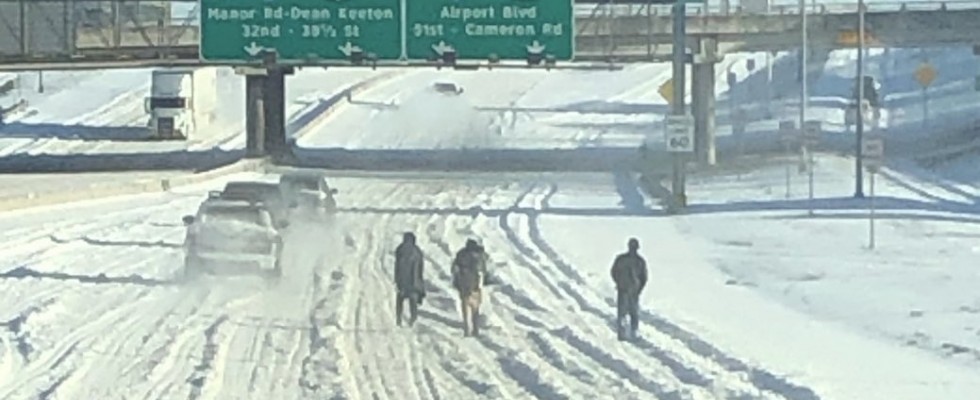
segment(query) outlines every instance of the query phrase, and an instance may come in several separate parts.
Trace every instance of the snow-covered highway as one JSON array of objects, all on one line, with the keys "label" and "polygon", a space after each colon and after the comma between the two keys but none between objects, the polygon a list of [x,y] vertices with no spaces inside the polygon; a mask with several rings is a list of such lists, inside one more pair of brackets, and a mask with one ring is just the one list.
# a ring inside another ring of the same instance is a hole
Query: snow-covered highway
[{"label": "snow-covered highway", "polygon": [[[603,175],[480,175],[462,181],[453,176],[336,177],[330,180],[340,191],[341,217],[335,227],[298,227],[288,238],[286,276],[277,285],[255,277],[213,277],[185,285],[172,282],[181,267],[182,215],[193,212],[214,182],[161,195],[144,195],[56,209],[61,218],[51,212],[23,211],[0,216],[3,226],[0,292],[0,398],[434,398],[541,398],[718,399],[906,398],[904,394],[945,392],[950,399],[977,388],[978,379],[954,367],[873,341],[745,294],[740,288],[728,286],[697,251],[685,250],[684,232],[653,208],[629,200],[630,182]],[[643,339],[634,344],[617,341],[611,322],[615,312],[607,267],[629,234],[640,237],[653,269],[653,287],[643,299]],[[483,338],[462,339],[455,297],[449,288],[448,263],[451,253],[470,237],[480,237],[491,255],[499,283],[490,287]],[[390,280],[393,248],[403,231],[416,231],[430,266],[427,276],[431,291],[415,328],[395,328]],[[839,360],[847,354],[855,368],[877,368],[864,382],[841,381]],[[792,354],[826,352],[827,358],[779,360],[770,349]],[[902,386],[902,397],[879,386],[901,384],[906,374],[918,376],[916,386]],[[804,328],[822,335],[813,339],[780,335]],[[744,335],[760,328],[758,317],[769,318],[768,334]],[[809,347],[811,343],[860,345],[845,349]],[[275,176],[248,174],[227,178],[273,180]],[[601,236],[583,242],[582,229],[591,229]],[[902,374],[882,367],[897,363],[902,366]],[[746,319],[718,319],[718,311]]]},{"label": "snow-covered highway", "polygon": [[[235,175],[155,194],[134,195],[0,213],[0,398],[21,399],[584,399],[931,399],[972,400],[980,392],[979,277],[972,267],[978,230],[976,157],[968,155],[925,171],[896,151],[878,178],[878,248],[865,250],[868,202],[851,198],[853,159],[828,153],[817,154],[814,203],[807,200],[805,173],[797,175],[798,157],[765,156],[690,175],[687,187],[692,204],[686,215],[670,216],[641,189],[634,175],[623,172],[585,173],[325,172],[341,207],[337,224],[294,224],[287,235],[286,272],[279,283],[255,277],[206,277],[189,283],[175,280],[183,267],[184,215],[193,214],[206,196],[229,180],[277,181],[280,169]],[[646,139],[660,140],[659,122],[665,103],[655,91],[670,75],[666,65],[644,65],[620,71],[401,71],[307,126],[297,140],[302,150],[417,150],[471,147],[548,149],[634,146]],[[139,79],[125,74],[75,111],[56,112],[105,77],[72,86],[52,79],[49,101],[39,95],[24,123],[122,125],[139,111],[103,114],[140,93]],[[450,256],[471,236],[480,239],[490,253],[496,284],[488,286],[481,338],[464,338],[449,275]],[[641,299],[641,339],[632,344],[615,339],[615,295],[608,268],[629,237],[637,237],[650,266],[651,280]],[[392,252],[404,231],[415,232],[426,255],[429,292],[416,327],[395,327]],[[883,74],[889,146],[942,148],[916,116],[915,88],[902,83],[908,67]],[[827,143],[852,143],[837,104],[849,93],[850,53],[835,52],[816,83],[810,114],[825,123]],[[27,137],[0,138],[0,154],[183,150],[187,143],[123,143]],[[290,80],[291,116],[375,71],[305,70]],[[957,73],[936,81],[933,123],[969,124],[971,92]],[[787,75],[774,80],[773,119],[752,116],[756,135],[791,115],[796,82]],[[72,189],[117,178],[106,174],[99,176],[4,177],[9,185]],[[238,149],[245,140],[230,124],[226,138],[189,147]],[[734,57],[719,68],[718,91],[728,90],[725,70],[746,77],[743,59]],[[967,63],[958,50],[933,59],[942,71]],[[450,80],[466,90],[458,97],[434,93],[432,83]],[[737,83],[743,103],[759,104],[751,79]],[[906,64],[912,55],[899,52],[886,56],[875,53],[870,62],[887,66],[891,56]],[[126,178],[157,178],[171,173],[127,174]],[[783,56],[776,73],[794,69]],[[730,109],[719,103],[719,126]],[[240,110],[241,101],[228,92],[229,103]],[[784,188],[788,165],[791,187]]]}]

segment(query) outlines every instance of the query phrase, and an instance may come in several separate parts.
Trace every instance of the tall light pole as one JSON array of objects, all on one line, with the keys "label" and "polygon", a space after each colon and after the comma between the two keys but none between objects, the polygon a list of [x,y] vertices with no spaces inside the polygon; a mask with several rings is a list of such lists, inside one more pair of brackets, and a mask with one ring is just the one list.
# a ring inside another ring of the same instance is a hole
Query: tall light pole
[{"label": "tall light pole", "polygon": [[862,148],[864,129],[864,118],[862,106],[864,95],[864,73],[863,68],[865,28],[864,19],[864,0],[858,0],[858,44],[857,67],[857,98],[856,121],[856,146],[855,150],[856,154],[855,189],[854,197],[859,198],[864,198],[863,187],[863,155]]},{"label": "tall light pole", "polygon": [[804,153],[808,156],[807,160],[809,173],[808,187],[809,191],[809,214],[813,215],[812,203],[813,193],[812,164],[810,157],[812,150],[808,148],[807,139],[804,133],[808,102],[808,45],[806,0],[799,0],[801,21],[801,44],[802,42],[800,73],[801,81],[800,102],[799,121],[798,125],[799,129],[799,138],[802,144]]},{"label": "tall light pole", "polygon": [[799,123],[800,130],[802,129],[806,117],[808,92],[807,77],[808,48],[807,31],[807,19],[806,0],[799,0],[801,20],[801,43],[802,43],[800,72],[801,82],[800,100]]}]

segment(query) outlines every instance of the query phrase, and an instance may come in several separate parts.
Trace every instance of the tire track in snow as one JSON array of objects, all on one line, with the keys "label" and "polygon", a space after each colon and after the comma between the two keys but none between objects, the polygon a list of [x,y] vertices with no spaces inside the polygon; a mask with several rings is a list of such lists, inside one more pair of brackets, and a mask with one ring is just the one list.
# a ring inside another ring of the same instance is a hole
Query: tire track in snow
[{"label": "tire track in snow", "polygon": [[[207,380],[206,371],[195,369],[204,364],[205,349],[210,340],[213,349],[214,339],[205,334],[209,328],[214,326],[227,315],[222,313],[216,317],[210,314],[213,306],[234,306],[235,302],[219,290],[211,290],[207,285],[212,282],[194,282],[195,286],[189,287],[190,294],[180,290],[178,294],[181,301],[166,313],[159,325],[162,329],[154,329],[148,333],[149,337],[140,349],[139,354],[150,345],[149,340],[162,337],[162,343],[156,344],[149,353],[150,357],[139,357],[127,370],[142,378],[143,384],[139,396],[132,396],[148,400],[162,398],[189,397],[193,390],[188,381],[201,376],[202,389]],[[176,312],[189,304],[190,310],[186,312]],[[198,360],[198,364],[192,365],[188,362]],[[139,366],[143,371],[135,372]],[[226,319],[222,324],[231,322]]]},{"label": "tire track in snow", "polygon": [[[390,214],[376,219],[349,224],[355,232],[367,227],[374,228],[362,234],[347,237],[346,242],[354,251],[350,258],[343,258],[348,274],[341,271],[333,272],[344,278],[344,287],[339,304],[340,314],[337,322],[335,348],[346,368],[340,371],[345,378],[345,393],[360,398],[369,396],[378,399],[399,398],[402,385],[386,376],[390,369],[382,366],[391,362],[395,352],[389,342],[386,347],[380,347],[376,335],[393,337],[398,334],[393,330],[393,316],[387,294],[392,290],[384,286],[377,270],[381,268],[378,257],[385,238],[374,237],[380,232],[385,232]],[[407,189],[406,185],[399,185],[390,189],[385,199],[401,198]],[[387,321],[382,319],[384,315],[392,317]]]},{"label": "tire track in snow", "polygon": [[[819,398],[811,389],[791,383],[763,369],[753,367],[723,352],[695,335],[648,311],[641,311],[641,320],[663,334],[685,345],[687,349],[701,357],[715,363],[728,372],[738,374],[743,373],[748,375],[751,384],[759,390],[790,399],[819,400]],[[562,271],[574,271],[573,267],[568,263],[544,240],[537,223],[537,213],[530,217],[531,237],[538,249],[556,265],[564,265]],[[570,287],[568,292],[588,312],[601,318],[604,313],[593,307],[578,293]],[[656,358],[667,359],[665,352],[649,341],[641,340],[639,347],[649,352]],[[551,182],[551,190],[541,203],[542,211],[550,208],[549,200],[557,191],[557,185]],[[680,363],[669,362],[680,376],[688,376],[690,372]],[[603,297],[608,307],[615,309],[615,300],[609,297]],[[575,281],[584,281],[576,274],[569,274],[569,278]]]},{"label": "tire track in snow", "polygon": [[[350,328],[354,330],[353,339],[353,358],[360,361],[360,381],[364,385],[370,387],[371,398],[378,400],[389,399],[392,394],[389,387],[385,383],[383,370],[378,361],[376,353],[368,355],[369,351],[376,343],[369,343],[365,337],[367,333],[382,334],[387,330],[389,334],[393,328],[385,328],[381,325],[375,325],[373,321],[367,321],[366,313],[377,313],[382,310],[372,307],[366,307],[365,292],[369,289],[365,284],[371,281],[368,269],[376,267],[374,262],[368,262],[367,265],[360,263],[356,264],[358,290],[355,295],[355,304],[349,311],[347,321],[351,321]],[[375,257],[378,246],[374,231],[367,233],[364,246],[366,256],[360,259],[366,261]],[[378,290],[372,293],[383,293]],[[377,289],[375,286],[370,289]]]},{"label": "tire track in snow", "polygon": [[[40,284],[41,288],[28,290],[28,294],[19,295],[14,303],[8,303],[7,308],[17,308],[30,307],[31,303],[44,302],[73,293],[89,289],[89,281],[93,284],[120,282],[126,281],[136,283],[144,278],[141,274],[145,266],[156,265],[168,258],[169,254],[146,254],[142,252],[124,252],[120,257],[115,250],[104,255],[99,254],[102,249],[90,247],[80,243],[51,246],[43,253],[35,254],[33,259],[20,261],[21,267],[0,274],[9,279],[19,279],[30,271],[37,278],[23,279],[16,284],[15,288],[29,288]],[[101,270],[96,271],[84,269],[75,274],[73,265],[89,265],[92,260],[104,260],[108,262],[93,264],[102,266]],[[55,268],[36,267],[57,263]],[[120,271],[130,271],[128,276],[120,276]],[[121,277],[117,280],[110,277],[115,275]],[[154,284],[154,280],[150,279],[147,284]],[[86,282],[81,278],[93,278]],[[78,278],[77,282],[71,278]],[[37,258],[39,254],[44,257]],[[45,272],[53,270],[57,272]]]},{"label": "tire track in snow", "polygon": [[204,330],[205,343],[200,356],[201,362],[194,367],[194,373],[186,380],[192,387],[189,397],[190,400],[196,400],[200,398],[203,390],[207,381],[208,376],[214,365],[218,350],[218,344],[216,337],[218,330],[228,319],[227,315],[222,315]]},{"label": "tire track in snow", "polygon": [[59,250],[56,245],[70,242],[97,231],[123,225],[135,225],[143,222],[147,213],[167,210],[182,206],[188,200],[182,196],[165,202],[151,206],[116,210],[105,213],[95,221],[90,221],[92,217],[82,217],[68,218],[60,221],[39,226],[32,226],[6,232],[3,236],[0,246],[0,254],[7,265],[19,266],[23,264],[22,259],[31,260],[48,251]]},{"label": "tire track in snow", "polygon": [[[399,328],[395,328],[394,338],[387,347],[389,360],[401,359],[400,355],[406,359],[406,375],[411,375],[410,379],[389,379],[388,374],[382,374],[385,385],[389,390],[398,386],[391,380],[398,381],[412,380],[412,386],[407,393],[414,393],[414,398],[431,398],[431,392],[424,379],[418,372],[421,368],[421,364],[415,363],[415,359],[411,353],[413,347],[409,338],[413,327],[402,326],[403,332],[397,332]],[[370,280],[375,283],[390,282],[393,266],[393,262],[381,262],[382,268],[369,268]],[[382,316],[389,321],[395,321],[395,316],[391,302],[380,301],[376,305],[387,312],[374,313],[376,319],[375,324],[384,324]],[[379,285],[377,293],[395,293],[396,289],[393,284]],[[384,218],[384,222],[379,224],[384,232],[390,232],[391,218]],[[376,245],[376,252],[384,258],[392,257],[392,251],[380,251],[382,246]],[[408,395],[405,391],[396,390],[389,391],[394,399]],[[379,354],[375,357],[385,357],[385,354]],[[385,363],[383,358],[379,364]],[[382,271],[388,276],[382,275]],[[390,294],[387,299],[391,299]]]},{"label": "tire track in snow", "polygon": [[[486,336],[481,336],[478,341],[493,353],[501,371],[512,380],[516,382],[526,391],[540,398],[577,398],[580,394],[567,393],[567,386],[574,386],[584,393],[595,386],[593,380],[584,380],[579,376],[572,375],[575,381],[556,379],[563,382],[563,386],[554,386],[551,377],[566,377],[570,376],[565,370],[554,368],[554,360],[536,346],[534,341],[527,339],[527,335],[516,334],[505,322],[503,330],[488,327],[484,330],[490,333]],[[515,309],[504,304],[489,305],[495,291],[491,289],[486,298],[490,312],[486,314],[487,320],[496,319],[503,321],[516,321],[525,325],[529,325],[528,319]],[[522,337],[526,340],[511,341],[510,346],[500,346],[487,338],[492,337]],[[440,317],[441,323],[453,329],[458,329],[456,324],[449,322],[449,317]],[[440,237],[430,237],[438,248],[446,248]],[[612,378],[605,382],[614,387],[619,383],[618,379]],[[440,281],[449,282],[448,275],[442,275]],[[518,355],[527,355],[527,361],[520,360]],[[452,254],[444,251],[446,257]],[[429,262],[439,265],[434,260]],[[522,350],[508,350],[508,348],[518,349]],[[549,376],[546,380],[542,375]],[[453,290],[446,287],[446,291]],[[515,300],[516,303],[523,303]]]},{"label": "tire track in snow", "polygon": [[[637,386],[634,382],[629,382],[630,388],[623,386],[623,378],[620,371],[611,371],[612,375],[603,374],[602,371],[608,371],[607,367],[598,359],[589,354],[582,353],[580,349],[567,343],[563,345],[556,343],[553,335],[546,336],[538,333],[542,331],[547,332],[551,331],[545,323],[525,313],[529,311],[539,313],[551,313],[551,311],[536,305],[527,295],[518,293],[514,290],[510,291],[499,291],[493,291],[505,297],[514,305],[498,302],[497,305],[507,309],[511,314],[504,320],[513,320],[528,328],[528,340],[533,343],[532,349],[539,354],[549,367],[559,363],[558,371],[563,374],[572,376],[592,388],[596,387],[613,388],[610,392],[625,393],[641,391],[649,392],[649,387],[644,389],[644,385]],[[594,366],[590,370],[595,372],[590,373],[579,366],[586,364]],[[565,349],[565,353],[558,353],[557,346]],[[566,316],[563,320],[567,321],[571,319]],[[569,372],[577,368],[578,372]],[[528,309],[527,304],[534,305]],[[524,308],[523,312],[517,308]],[[577,356],[576,352],[584,357]],[[566,358],[570,361],[563,362]]]},{"label": "tire track in snow", "polygon": [[[490,329],[485,324],[482,331],[484,334],[474,339],[483,347],[491,352],[493,359],[500,367],[500,371],[510,379],[515,382],[527,392],[539,398],[569,399],[569,395],[560,393],[562,389],[554,387],[551,383],[544,380],[536,373],[537,369],[524,362],[517,359],[519,355],[518,351],[511,350],[487,340],[486,332],[497,333],[497,329]],[[461,328],[462,322],[453,323],[449,316],[431,314],[427,313],[430,320],[436,321],[448,329],[457,331]],[[440,332],[441,341],[468,341],[472,338],[458,338],[454,339]],[[466,384],[472,388],[481,390],[480,394],[484,394],[492,389],[488,387],[475,387],[470,384]],[[484,313],[482,317],[491,318],[493,313]],[[433,262],[434,266],[438,266],[445,270],[443,266],[438,263]],[[547,360],[541,359],[543,365],[548,365]],[[447,294],[452,289],[441,289]],[[482,311],[491,310],[483,306]],[[485,297],[485,302],[488,303],[489,298]],[[501,317],[502,321],[510,318]],[[433,330],[432,335],[438,334]]]},{"label": "tire track in snow", "polygon": [[[133,315],[121,317],[114,322],[106,320],[110,314],[105,315],[99,314],[99,317],[104,321],[101,323],[93,322],[90,324],[98,324],[106,326],[91,330],[102,330],[100,333],[121,331],[133,336],[116,337],[111,335],[102,337],[95,339],[95,335],[91,335],[85,338],[79,340],[80,344],[72,348],[72,350],[64,353],[64,357],[59,359],[63,362],[66,358],[72,362],[65,362],[65,364],[70,364],[78,368],[77,372],[83,372],[85,364],[89,363],[94,364],[96,359],[101,359],[105,360],[114,358],[111,354],[113,350],[102,351],[111,355],[101,354],[95,347],[107,347],[111,349],[111,346],[97,346],[93,347],[91,344],[98,344],[98,342],[110,344],[114,341],[122,342],[129,341],[136,341],[137,334],[126,328],[126,326],[153,326],[150,322],[150,317],[144,312],[134,312],[131,310],[127,313]],[[132,296],[129,291],[123,288],[119,288],[119,285],[114,285],[117,289],[121,289],[122,296],[109,296],[114,302],[106,302],[104,297],[94,304],[100,305],[107,305],[114,308],[118,305],[113,303],[116,302],[121,303],[125,305],[129,303],[138,303],[144,306],[156,304],[159,299],[152,300],[141,298],[135,300],[127,299],[126,296]],[[67,292],[59,293],[58,300],[64,301],[73,298],[72,292],[76,294],[82,290],[70,290],[80,287],[89,288],[85,290],[92,290],[96,287],[88,284],[84,285],[72,284],[60,284],[52,285],[71,289]],[[73,393],[71,385],[72,381],[78,381],[80,375],[76,374],[68,379],[62,380],[57,389],[49,390],[60,394],[62,393]],[[135,264],[137,265],[137,270],[143,270],[145,266],[153,266],[134,263],[121,263],[117,257],[110,262],[100,265],[108,265],[110,269],[119,268],[125,265],[131,267]],[[165,383],[167,391],[180,390],[171,382]],[[221,307],[226,307],[228,302],[219,302],[210,305],[212,309],[216,306]],[[86,310],[94,314],[98,314],[98,308],[95,310]],[[101,389],[106,396],[111,395],[106,389]],[[48,364],[53,365],[60,365],[58,360]],[[116,313],[116,309],[110,309],[109,313]],[[75,361],[82,360],[84,364],[80,365]],[[110,250],[115,253],[118,252],[118,248]],[[143,322],[136,322],[137,318],[141,318]],[[187,356],[176,357],[182,359],[187,359]],[[179,322],[181,317],[173,317]],[[104,367],[107,365],[104,364],[94,368]],[[102,394],[94,397],[96,398],[103,397]],[[151,315],[159,315],[156,313],[148,313]],[[83,264],[93,264],[88,261]],[[152,262],[149,264],[157,264],[157,262]],[[200,335],[200,331],[197,331],[197,335]],[[163,397],[174,397],[172,395]],[[139,253],[137,252],[126,252],[129,253]],[[17,373],[24,373],[22,370]],[[40,382],[38,386],[43,386]],[[90,395],[93,390],[89,390]],[[161,396],[156,396],[153,398],[158,398]],[[65,368],[58,367],[60,370]],[[147,288],[142,290],[146,292]],[[187,388],[185,383],[183,387]],[[107,328],[111,326],[114,328]],[[182,334],[186,332],[181,331]]]},{"label": "tire track in snow", "polygon": [[[74,328],[68,333],[58,336],[51,346],[45,346],[37,345],[36,351],[32,353],[37,355],[22,369],[16,372],[8,381],[18,384],[12,388],[0,388],[0,398],[9,398],[15,396],[18,392],[38,387],[38,381],[46,381],[53,374],[69,374],[77,367],[65,362],[70,358],[75,359],[80,356],[78,349],[84,350],[88,341],[97,339],[106,331],[112,331],[107,326],[116,326],[129,315],[138,314],[137,303],[148,294],[148,290],[143,290],[130,296],[122,302],[122,306],[106,309],[98,309],[90,310],[84,323]],[[63,365],[68,370],[61,369]]]},{"label": "tire track in snow", "polygon": [[[26,307],[29,309],[42,310],[48,306],[53,306],[60,311],[66,306],[70,308],[75,305],[64,300],[71,299],[75,296],[83,295],[87,287],[92,289],[92,285],[57,282],[47,282],[43,279],[34,278],[25,281],[17,282],[16,287],[21,288],[38,285],[42,285],[41,290],[29,290],[30,294],[24,296],[10,308]],[[68,339],[74,341],[67,344],[55,342],[56,351],[62,353],[64,357],[73,352],[78,343],[97,339],[87,336],[67,335]],[[106,272],[113,271],[131,264],[125,263],[125,259],[120,260],[118,256],[110,255],[103,264]],[[94,326],[100,319],[115,315],[110,313],[93,312],[93,310],[85,310],[97,317],[87,321],[73,333],[81,331],[89,332],[86,327]],[[144,288],[133,297],[122,303],[138,301],[147,296],[148,290]],[[84,261],[99,260],[90,254],[83,253],[80,258]],[[47,332],[42,329],[33,328],[22,324],[21,329],[32,329],[38,332]],[[27,365],[25,369],[17,373],[30,373],[31,365]],[[121,292],[122,288],[117,284],[110,284],[117,291]],[[42,320],[50,318],[44,313],[38,313]],[[61,361],[54,361],[51,365],[59,365]],[[115,322],[107,325],[118,325],[119,319]],[[49,349],[38,349],[38,352],[43,352]],[[41,339],[47,339],[42,333]],[[60,360],[63,356],[57,356]],[[57,350],[59,345],[61,350]]]},{"label": "tire track in snow", "polygon": [[[420,333],[425,332],[438,338],[431,344],[427,338],[424,347],[429,348],[434,347],[442,360],[439,365],[459,383],[476,395],[483,396],[494,394],[506,398],[513,398],[509,393],[527,383],[519,381],[502,369],[496,372],[487,368],[493,361],[484,357],[479,357],[482,373],[476,372],[472,366],[462,363],[452,352],[459,349],[442,349],[438,344],[445,343],[467,343],[468,338],[447,335],[424,323],[428,321],[420,320]],[[462,322],[452,318],[459,318],[458,309],[451,311],[445,308],[458,307],[454,291],[445,284],[451,281],[446,264],[437,261],[429,251],[423,250],[427,257],[427,275],[431,276],[433,270],[438,270],[439,280],[433,281],[427,277],[430,286],[435,282],[442,282],[444,285],[436,285],[436,289],[446,297],[434,298],[430,294],[428,304],[433,304],[436,299],[443,300],[443,312],[456,317],[425,312],[419,317],[425,320],[435,320],[450,330],[458,331],[462,329]],[[427,226],[424,230],[430,246],[434,246],[446,257],[451,260],[455,253],[446,240],[446,234],[450,232],[448,217],[431,216],[427,222]],[[500,380],[498,375],[502,371],[510,380],[516,382],[517,386],[505,387],[505,380]],[[486,350],[494,351],[484,343],[479,350],[470,349],[470,354],[481,354]],[[484,376],[479,383],[470,377],[471,373]],[[455,197],[453,206],[459,207],[460,196]],[[485,202],[491,201],[491,197],[486,197]],[[499,356],[493,359],[499,363]],[[438,225],[442,226],[441,233]],[[484,312],[483,317],[488,316]]]},{"label": "tire track in snow", "polygon": [[[199,287],[189,293],[180,293],[179,300],[162,314],[140,339],[139,353],[132,361],[120,371],[119,378],[132,377],[137,381],[141,380],[150,387],[144,387],[142,395],[132,397],[147,399],[159,397],[150,395],[157,390],[162,391],[184,383],[180,368],[188,365],[182,362],[193,358],[191,352],[195,350],[192,339],[197,337],[198,331],[186,328],[189,321],[202,318],[201,313],[211,293]],[[186,312],[181,311],[186,307],[190,308]]]},{"label": "tire track in snow", "polygon": [[[166,333],[167,324],[184,305],[191,305],[190,312],[179,317],[184,318],[197,312],[197,308],[193,304],[193,300],[199,300],[202,296],[190,293],[179,297],[157,291],[157,295],[140,300],[143,312],[118,324],[112,328],[121,335],[108,335],[95,339],[82,350],[84,357],[80,360],[76,374],[62,386],[65,392],[75,396],[96,397],[93,391],[118,385],[120,381],[141,382],[148,379],[159,364],[159,353],[167,351],[173,343],[173,339],[165,339],[163,344],[147,352],[150,356],[139,356],[147,346],[154,345],[151,341]],[[162,300],[169,300],[164,307],[151,307]],[[110,393],[100,393],[100,396],[106,396]],[[138,368],[141,373],[134,373]]]},{"label": "tire track in snow", "polygon": [[[421,346],[413,335],[413,331],[418,329],[419,324],[410,327],[394,328],[393,339],[387,346],[389,361],[405,358],[407,372],[411,377],[405,377],[404,381],[411,380],[413,387],[408,391],[415,394],[415,398],[423,398],[438,399],[440,390],[433,379],[434,372],[430,370],[420,352],[428,350],[428,346]],[[375,285],[373,293],[388,293],[384,300],[394,300],[395,287],[390,282],[394,266],[393,250],[386,239],[382,241],[375,241],[372,252],[375,257],[382,257],[379,268],[368,268],[370,274],[366,278]],[[412,220],[404,221],[400,218],[395,222],[391,215],[387,215],[380,218],[380,222],[372,224],[375,228],[374,232],[390,232],[392,225],[411,226],[417,231],[424,225]],[[373,313],[379,319],[375,322],[382,325],[387,324],[394,325],[395,318],[393,304],[387,301],[381,301],[374,305],[384,311]],[[392,393],[393,399],[406,395],[403,390]],[[385,379],[386,387],[391,388],[398,385]],[[434,199],[428,196],[424,202],[429,203]],[[403,192],[410,187],[405,187],[399,191]],[[394,196],[390,198],[397,198],[402,196]],[[418,193],[415,189],[412,194]],[[432,194],[445,192],[439,191]],[[427,270],[432,271],[431,266]],[[369,260],[368,265],[372,264]]]},{"label": "tire track in snow", "polygon": [[[332,240],[343,241],[345,249],[343,258],[335,258],[327,254],[323,260],[329,260],[329,266],[323,270],[321,274],[315,274],[314,283],[315,302],[309,312],[308,318],[310,325],[307,354],[301,362],[300,375],[297,382],[302,392],[308,397],[341,399],[350,397],[361,398],[358,380],[358,370],[350,367],[357,362],[357,357],[349,351],[350,347],[348,343],[351,314],[359,295],[355,280],[350,277],[349,268],[345,274],[344,266],[355,266],[369,257],[365,243],[359,243],[355,240],[352,231],[345,234],[339,234]],[[350,195],[354,197],[366,196],[358,187]],[[329,283],[324,292],[318,288],[323,288],[323,276],[329,276]],[[390,198],[400,189],[396,186],[389,191],[384,198]],[[338,230],[343,229],[343,223],[334,228]]]},{"label": "tire track in snow", "polygon": [[330,382],[327,388],[330,392],[326,393],[320,393],[328,382],[324,382],[324,376],[327,372],[338,376],[340,372],[333,362],[339,359],[335,350],[331,351],[327,345],[331,334],[336,334],[339,327],[339,318],[328,309],[330,297],[333,293],[342,292],[344,277],[341,271],[333,271],[330,275],[330,283],[323,291],[323,278],[319,275],[314,276],[314,298],[318,300],[311,310],[309,315],[310,331],[308,335],[308,347],[307,354],[301,362],[301,373],[298,383],[306,398],[325,396],[330,393],[343,393],[343,385],[336,382]]},{"label": "tire track in snow", "polygon": [[[703,362],[695,363],[698,367],[689,367],[690,361],[681,355],[656,346],[648,340],[642,349],[646,353],[643,358],[650,358],[667,369],[675,379],[697,391],[706,390],[716,392],[723,389],[716,387],[719,383],[714,377],[715,373],[726,372],[717,366],[707,365]],[[615,330],[615,325],[609,323],[611,315],[596,308],[588,301],[562,277],[556,280],[556,284],[561,287],[564,295],[558,295],[557,298],[572,298],[578,304],[579,308],[594,316],[604,325],[609,325],[611,330]],[[513,258],[528,269],[535,271],[542,268],[541,258],[528,246],[522,244],[513,230],[505,222],[501,227],[508,232],[507,237],[512,242],[516,240],[515,245],[527,260],[520,260],[520,256]],[[740,388],[742,385],[738,376],[731,376],[720,383],[728,382],[724,390],[728,391],[727,396],[745,396],[745,388]],[[558,190],[553,183],[546,194],[541,200],[541,208],[547,207],[548,199]],[[590,352],[588,354],[605,366],[609,358],[598,353]],[[606,366],[612,367],[627,379],[630,372],[617,366]],[[536,221],[529,221],[529,230],[533,236],[537,232]],[[572,281],[584,281],[578,274],[566,277]],[[566,267],[558,269],[564,273],[573,269],[570,265],[561,261]],[[539,246],[543,243],[540,239],[532,242]],[[546,251],[544,261],[552,257]],[[584,352],[591,349],[578,347]],[[699,368],[708,368],[703,373]],[[536,215],[532,214],[528,219],[533,219]],[[539,279],[547,280],[549,278],[542,278],[538,275]],[[632,351],[626,352],[635,355]]]},{"label": "tire track in snow", "polygon": [[[629,350],[620,354],[622,358],[601,350],[596,346],[583,347],[582,343],[589,343],[570,330],[564,335],[555,335],[556,338],[563,340],[586,358],[594,361],[597,366],[612,371],[621,378],[626,380],[644,392],[656,394],[660,398],[687,398],[680,395],[679,389],[670,389],[674,380],[697,391],[703,390],[710,385],[710,380],[697,373],[682,374],[668,367],[682,365],[678,362],[664,363],[660,360],[652,360],[666,367],[671,375],[664,375],[655,380],[639,378],[648,375],[659,375],[649,371],[642,372],[632,367],[622,359],[635,360],[648,358]],[[575,311],[563,302],[570,297],[576,300],[576,294],[567,283],[558,281],[557,285],[562,288],[561,292],[552,296],[559,302],[550,308],[552,315],[562,309],[569,314],[557,318],[562,321],[573,319],[582,320],[582,316],[574,316]],[[518,253],[510,258],[525,270],[536,271],[544,265],[520,258],[530,256]],[[611,333],[597,334],[587,324],[581,324],[588,337],[611,337]],[[583,299],[578,308],[591,313],[602,313],[594,309]],[[550,285],[550,279],[538,273],[537,278],[542,281],[541,285]],[[608,318],[600,318],[600,326],[609,326]],[[514,240],[516,233],[507,235],[507,240]],[[514,243],[518,248],[525,247],[522,243]],[[505,224],[505,229],[511,229]]]},{"label": "tire track in snow", "polygon": [[[232,345],[231,340],[242,328],[242,324],[235,322],[234,317],[244,308],[248,308],[254,305],[257,299],[261,299],[264,293],[252,287],[245,287],[248,291],[243,295],[239,287],[235,287],[237,283],[247,283],[247,279],[239,282],[221,277],[212,278],[204,276],[199,284],[212,284],[219,280],[223,286],[211,289],[218,291],[212,304],[204,310],[218,311],[217,316],[210,317],[211,321],[203,331],[191,330],[203,340],[203,345],[195,350],[199,352],[198,362],[184,380],[185,386],[172,386],[173,390],[189,388],[188,398],[210,397],[210,393],[222,392],[223,382],[228,364],[244,361],[231,358],[241,354]],[[176,395],[166,392],[168,398]]]},{"label": "tire track in snow", "polygon": [[257,295],[227,313],[231,321],[244,320],[248,323],[235,323],[236,329],[222,344],[227,350],[220,361],[223,366],[220,378],[223,386],[222,395],[233,396],[240,390],[243,397],[249,393],[264,393],[270,397],[285,398],[294,396],[302,389],[295,385],[303,374],[301,361],[304,357],[304,344],[309,344],[306,336],[309,332],[309,311],[314,304],[315,287],[313,282],[320,255],[317,248],[309,249],[297,245],[303,242],[291,232],[287,232],[284,256],[284,275],[280,279],[269,281],[256,277],[263,282],[255,290]]}]

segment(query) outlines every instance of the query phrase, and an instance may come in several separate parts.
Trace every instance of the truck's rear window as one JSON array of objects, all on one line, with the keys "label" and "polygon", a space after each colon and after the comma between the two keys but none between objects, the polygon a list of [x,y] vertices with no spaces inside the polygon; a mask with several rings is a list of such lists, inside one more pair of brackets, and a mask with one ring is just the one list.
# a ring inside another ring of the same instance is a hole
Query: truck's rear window
[{"label": "truck's rear window", "polygon": [[172,98],[152,97],[149,103],[151,108],[184,108],[186,103],[185,99],[180,97],[176,98]]}]

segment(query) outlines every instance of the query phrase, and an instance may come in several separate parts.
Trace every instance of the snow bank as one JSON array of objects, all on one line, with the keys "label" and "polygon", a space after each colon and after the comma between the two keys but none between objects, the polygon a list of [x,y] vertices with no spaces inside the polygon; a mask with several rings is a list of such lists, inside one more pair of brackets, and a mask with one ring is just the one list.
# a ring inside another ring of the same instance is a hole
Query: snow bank
[{"label": "snow bank", "polygon": [[[750,289],[726,284],[727,278],[703,258],[711,248],[698,239],[682,232],[668,218],[648,219],[639,222],[634,218],[542,217],[542,235],[579,268],[588,270],[597,279],[604,279],[613,256],[623,248],[627,237],[637,237],[650,264],[651,282],[643,301],[643,308],[652,311],[654,320],[663,318],[723,350],[751,359],[750,363],[786,376],[788,381],[808,386],[822,399],[973,399],[980,390],[980,374],[943,363],[917,352],[855,334],[828,323],[819,321],[767,300]],[[777,382],[777,373],[763,372],[749,378]],[[581,232],[589,232],[588,246],[583,246]],[[612,293],[611,282],[604,286]]]}]

